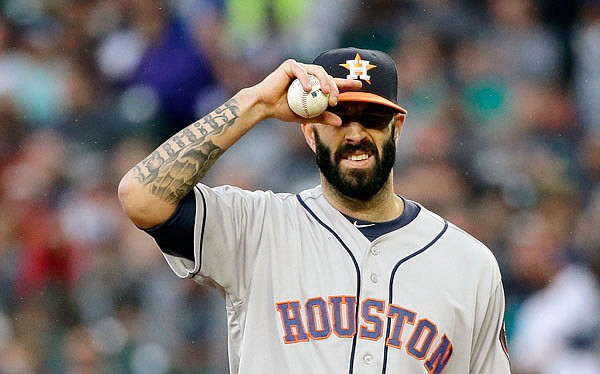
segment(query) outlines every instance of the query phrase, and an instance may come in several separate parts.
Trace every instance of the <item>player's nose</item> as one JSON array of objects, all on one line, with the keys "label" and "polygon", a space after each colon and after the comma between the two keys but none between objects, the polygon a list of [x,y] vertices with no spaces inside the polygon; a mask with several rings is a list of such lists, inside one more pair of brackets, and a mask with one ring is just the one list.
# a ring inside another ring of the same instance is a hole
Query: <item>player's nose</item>
[{"label": "player's nose", "polygon": [[366,129],[358,121],[352,121],[344,125],[345,131],[346,129],[345,136],[345,140],[350,143],[358,143],[362,141],[367,135]]}]

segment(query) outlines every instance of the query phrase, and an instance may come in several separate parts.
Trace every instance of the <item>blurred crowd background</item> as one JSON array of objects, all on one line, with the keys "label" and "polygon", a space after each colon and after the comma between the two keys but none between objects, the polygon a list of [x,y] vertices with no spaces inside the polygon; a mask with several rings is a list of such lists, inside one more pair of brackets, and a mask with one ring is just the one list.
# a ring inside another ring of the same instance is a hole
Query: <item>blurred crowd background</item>
[{"label": "blurred crowd background", "polygon": [[[395,176],[398,193],[427,206],[467,230],[490,247],[499,260],[507,295],[506,324],[514,374],[600,374],[600,4],[599,0],[171,0],[0,0],[0,353],[0,373],[227,373],[225,315],[220,294],[173,275],[151,239],[128,222],[115,198],[119,178],[171,134],[205,114],[243,87],[256,83],[288,56],[308,63],[322,50],[342,46],[376,48],[389,52],[399,65],[401,103],[409,112],[398,148]],[[205,180],[208,185],[232,184],[251,189],[297,192],[318,183],[318,171],[297,125],[272,121],[259,125],[222,157]]]}]

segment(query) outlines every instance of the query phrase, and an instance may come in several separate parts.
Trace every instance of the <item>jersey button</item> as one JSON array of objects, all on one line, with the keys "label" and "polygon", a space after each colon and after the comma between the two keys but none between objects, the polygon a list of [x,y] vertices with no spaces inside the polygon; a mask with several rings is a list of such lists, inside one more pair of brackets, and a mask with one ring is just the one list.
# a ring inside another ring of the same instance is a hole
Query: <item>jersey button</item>
[{"label": "jersey button", "polygon": [[377,274],[373,273],[370,275],[370,279],[373,283],[377,283],[378,282],[378,278]]},{"label": "jersey button", "polygon": [[372,255],[378,255],[380,252],[378,247],[374,246],[373,246],[370,251]]},{"label": "jersey button", "polygon": [[370,354],[366,354],[365,356],[364,354],[363,360],[365,364],[370,365],[373,363],[373,358]]}]

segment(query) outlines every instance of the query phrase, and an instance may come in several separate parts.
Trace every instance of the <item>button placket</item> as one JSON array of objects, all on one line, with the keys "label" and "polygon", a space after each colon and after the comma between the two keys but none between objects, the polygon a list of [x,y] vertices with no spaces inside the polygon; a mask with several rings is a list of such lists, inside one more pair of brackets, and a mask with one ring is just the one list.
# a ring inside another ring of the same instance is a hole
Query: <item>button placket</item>
[{"label": "button placket", "polygon": [[372,283],[377,283],[378,281],[378,277],[376,273],[372,273],[370,276],[370,279]]},{"label": "button placket", "polygon": [[370,250],[370,253],[374,256],[375,256],[379,255],[380,251],[378,247],[376,246],[372,246]]}]

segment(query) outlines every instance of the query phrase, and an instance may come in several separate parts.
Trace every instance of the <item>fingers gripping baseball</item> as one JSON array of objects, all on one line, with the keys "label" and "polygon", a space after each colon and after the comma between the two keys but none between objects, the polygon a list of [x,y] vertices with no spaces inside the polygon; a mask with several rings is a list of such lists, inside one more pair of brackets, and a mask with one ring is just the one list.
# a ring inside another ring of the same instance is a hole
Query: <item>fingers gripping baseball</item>
[{"label": "fingers gripping baseball", "polygon": [[260,83],[254,87],[257,93],[259,99],[264,105],[268,117],[276,118],[288,122],[317,122],[335,125],[340,125],[340,121],[338,117],[329,112],[325,112],[313,118],[306,118],[293,112],[288,103],[287,93],[290,86],[295,79],[298,79],[298,83],[305,92],[311,92],[315,84],[314,79],[311,84],[311,76],[317,77],[320,90],[324,96],[328,96],[327,105],[336,105],[338,98],[340,89],[353,89],[360,88],[360,82],[351,80],[334,78],[327,74],[321,66],[301,63],[289,58],[283,63]]},{"label": "fingers gripping baseball", "polygon": [[288,88],[287,97],[288,104],[291,110],[298,115],[304,118],[314,118],[322,114],[327,108],[329,104],[328,101],[330,95],[323,92],[319,80],[313,75],[309,75],[311,88],[309,91],[306,91],[299,79],[295,79]]},{"label": "fingers gripping baseball", "polygon": [[290,76],[290,80],[298,79],[305,92],[310,92],[314,89],[315,83],[312,77],[316,77],[318,81],[320,91],[329,98],[328,105],[336,105],[339,91],[335,81],[321,66],[299,63],[293,60],[287,60],[291,65],[292,73]]}]

